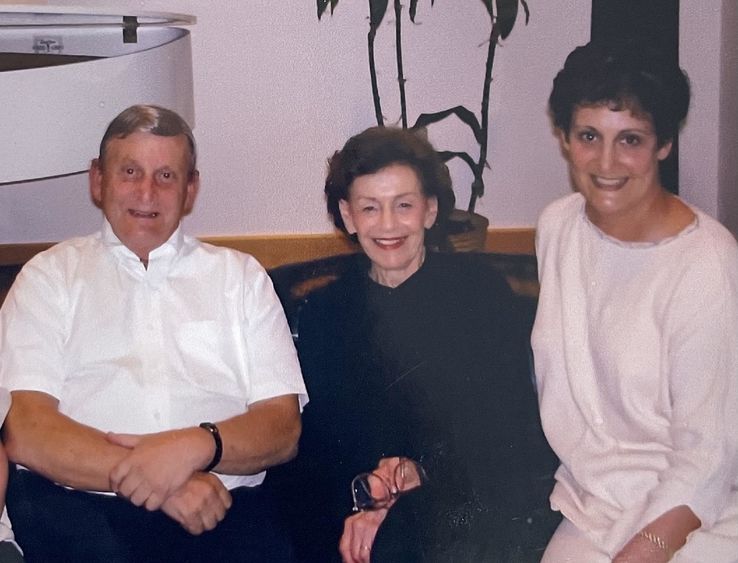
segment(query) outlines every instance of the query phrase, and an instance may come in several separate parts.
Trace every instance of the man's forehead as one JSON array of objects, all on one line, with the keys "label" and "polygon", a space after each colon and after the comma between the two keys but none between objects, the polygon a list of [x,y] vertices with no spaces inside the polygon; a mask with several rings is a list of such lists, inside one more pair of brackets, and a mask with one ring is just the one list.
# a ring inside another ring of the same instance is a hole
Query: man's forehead
[{"label": "man's forehead", "polygon": [[106,144],[106,155],[112,157],[137,160],[144,159],[158,159],[187,162],[190,155],[190,149],[187,137],[183,134],[172,136],[157,135],[149,132],[135,132],[123,137],[113,137]]}]

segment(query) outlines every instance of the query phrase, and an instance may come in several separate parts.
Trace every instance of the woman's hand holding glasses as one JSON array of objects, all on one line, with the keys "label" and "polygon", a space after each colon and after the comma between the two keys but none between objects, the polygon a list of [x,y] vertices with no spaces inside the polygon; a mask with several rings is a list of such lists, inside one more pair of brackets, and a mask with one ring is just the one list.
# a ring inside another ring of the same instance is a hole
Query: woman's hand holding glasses
[{"label": "woman's hand holding glasses", "polygon": [[354,512],[372,510],[391,507],[398,497],[422,485],[427,478],[421,465],[413,460],[405,457],[382,458],[376,469],[370,473],[363,473],[356,476],[351,483]]},{"label": "woman's hand holding glasses", "polygon": [[388,508],[368,511],[362,511],[351,515],[344,521],[344,529],[339,544],[339,551],[344,563],[369,563],[371,559],[371,551],[375,537],[380,526],[388,512]]},{"label": "woman's hand holding glasses", "polygon": [[339,550],[345,563],[370,563],[371,551],[375,536],[389,509],[400,496],[422,485],[427,479],[425,472],[420,464],[408,458],[400,457],[382,458],[374,472],[358,474],[352,481],[351,486],[355,514],[347,518],[344,525],[344,531],[339,544]]}]

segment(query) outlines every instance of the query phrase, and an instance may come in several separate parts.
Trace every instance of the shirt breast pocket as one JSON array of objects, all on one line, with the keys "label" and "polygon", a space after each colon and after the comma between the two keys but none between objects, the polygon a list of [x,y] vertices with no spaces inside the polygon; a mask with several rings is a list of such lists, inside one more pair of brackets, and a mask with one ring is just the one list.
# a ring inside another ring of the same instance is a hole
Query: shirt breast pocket
[{"label": "shirt breast pocket", "polygon": [[240,375],[244,374],[244,357],[239,351],[243,349],[239,336],[240,332],[237,326],[211,320],[179,322],[174,333],[174,348],[176,352],[175,363],[182,376],[192,384],[214,394],[229,396],[243,395],[243,384]]}]

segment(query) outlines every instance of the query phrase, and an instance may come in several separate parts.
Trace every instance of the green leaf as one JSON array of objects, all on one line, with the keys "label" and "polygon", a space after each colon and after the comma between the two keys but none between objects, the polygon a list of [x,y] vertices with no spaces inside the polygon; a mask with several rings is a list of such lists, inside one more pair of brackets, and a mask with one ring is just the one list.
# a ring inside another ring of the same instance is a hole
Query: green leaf
[{"label": "green leaf", "polygon": [[376,28],[380,25],[387,10],[389,0],[369,0],[370,10],[370,27]]},{"label": "green leaf", "polygon": [[410,20],[414,23],[415,21],[415,17],[417,9],[418,0],[411,0],[409,10],[409,14]]},{"label": "green leaf", "polygon": [[[411,0],[409,11],[410,18],[413,23],[415,23],[415,19],[417,8],[418,0]],[[435,5],[434,4],[434,0],[431,0],[431,6]]]},{"label": "green leaf", "polygon": [[496,24],[499,28],[500,32],[500,36],[503,40],[509,35],[513,28],[517,17],[519,0],[497,0],[497,11]]},{"label": "green leaf", "polygon": [[510,34],[515,24],[519,8],[522,4],[525,14],[525,24],[528,24],[530,16],[529,8],[526,0],[481,0],[487,10],[490,17],[499,30],[499,35],[503,40]]},{"label": "green leaf", "polygon": [[327,7],[330,3],[330,0],[317,0],[317,15],[319,20],[320,20]]},{"label": "green leaf", "polygon": [[450,151],[437,151],[437,153],[444,163],[454,158],[458,158],[464,161],[468,165],[472,172],[472,173],[476,173],[476,163],[472,157],[468,153],[464,152]]},{"label": "green leaf", "polygon": [[325,12],[328,5],[330,5],[331,9],[330,11],[332,15],[335,8],[339,0],[317,0],[317,9],[318,19],[320,20],[322,16]]},{"label": "green leaf", "polygon": [[[523,10],[525,13],[525,25],[527,25],[530,20],[530,9],[528,8],[528,4],[529,3],[524,0],[520,0],[520,2],[523,6]],[[338,2],[338,0],[335,1]]]},{"label": "green leaf", "polygon": [[521,3],[524,9],[525,17],[525,24],[526,26],[529,22],[530,16],[530,11],[527,3],[526,0],[520,0]]},{"label": "green leaf", "polygon": [[438,112],[430,113],[424,113],[419,115],[412,129],[416,129],[421,127],[425,127],[429,125],[440,121],[451,115],[456,115],[459,119],[470,127],[477,142],[481,144],[483,136],[479,122],[475,114],[463,106],[457,106],[452,108]]},{"label": "green leaf", "polygon": [[485,6],[487,10],[491,20],[494,21],[494,11],[493,0],[482,0],[482,2]]}]

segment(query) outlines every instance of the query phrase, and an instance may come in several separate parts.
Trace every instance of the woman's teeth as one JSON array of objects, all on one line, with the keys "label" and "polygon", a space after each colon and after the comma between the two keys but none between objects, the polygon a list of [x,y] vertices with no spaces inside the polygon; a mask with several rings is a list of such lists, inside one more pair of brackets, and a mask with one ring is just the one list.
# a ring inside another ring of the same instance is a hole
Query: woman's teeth
[{"label": "woman's teeth", "polygon": [[628,178],[606,178],[597,176],[593,176],[593,181],[596,186],[603,189],[613,190],[621,188],[626,182]]},{"label": "woman's teeth", "polygon": [[394,238],[392,239],[374,239],[374,242],[379,246],[385,248],[393,248],[400,245],[404,240],[404,238]]}]

